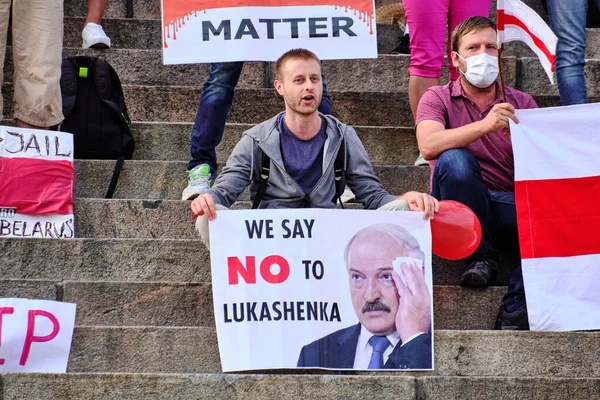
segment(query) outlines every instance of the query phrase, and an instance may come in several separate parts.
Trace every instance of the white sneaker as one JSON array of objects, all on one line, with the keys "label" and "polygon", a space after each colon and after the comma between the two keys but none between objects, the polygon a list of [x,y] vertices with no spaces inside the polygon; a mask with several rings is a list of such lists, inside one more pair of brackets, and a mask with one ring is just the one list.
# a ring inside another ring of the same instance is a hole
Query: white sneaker
[{"label": "white sneaker", "polygon": [[83,49],[92,48],[110,48],[111,44],[111,40],[105,33],[101,25],[94,23],[90,22],[87,23],[82,32],[82,36],[83,42],[82,47]]},{"label": "white sneaker", "polygon": [[414,166],[427,166],[429,165],[429,161],[425,160],[422,155],[422,154],[419,153],[419,155],[416,160],[414,164]]},{"label": "white sneaker", "polygon": [[355,199],[355,195],[347,185],[344,190],[344,191],[340,197],[342,203],[346,203],[353,202]]},{"label": "white sneaker", "polygon": [[195,199],[199,195],[205,193],[210,187],[212,183],[212,176],[211,178],[210,168],[208,164],[201,164],[188,171],[188,186],[183,190],[182,195],[182,200],[191,200]]}]

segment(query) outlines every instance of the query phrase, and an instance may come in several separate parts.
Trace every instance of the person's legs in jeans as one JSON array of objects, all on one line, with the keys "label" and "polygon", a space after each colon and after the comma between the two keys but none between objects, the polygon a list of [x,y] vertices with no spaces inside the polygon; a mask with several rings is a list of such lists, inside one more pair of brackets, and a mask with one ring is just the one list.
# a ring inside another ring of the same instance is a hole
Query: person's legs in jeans
[{"label": "person's legs in jeans", "polygon": [[208,78],[204,85],[191,136],[191,146],[190,151],[191,159],[188,165],[188,171],[201,164],[209,164],[211,175],[215,176],[217,170],[216,147],[222,139],[226,121],[234,96],[234,90],[238,82],[244,62],[229,62],[227,63],[215,63],[211,64]]},{"label": "person's legs in jeans", "polygon": [[208,189],[217,172],[216,146],[221,142],[225,127],[226,119],[233,101],[234,91],[239,79],[244,62],[229,62],[227,63],[211,63],[209,75],[204,85],[191,135],[190,152],[191,157],[188,166],[188,185],[182,193],[182,200],[191,200],[201,193]]},{"label": "person's legs in jeans", "polygon": [[[519,243],[516,210],[514,193],[490,191],[488,189],[488,194],[490,201],[490,208],[492,216],[492,234],[499,250],[510,254],[513,258],[520,259]],[[521,266],[513,271],[509,279],[508,289],[503,298],[499,315],[500,316],[497,329],[528,329],[525,292]]]},{"label": "person's legs in jeans", "polygon": [[555,66],[561,105],[584,104],[588,102],[586,83],[584,73],[586,38],[586,18],[588,6],[588,0],[548,0],[547,4],[551,28],[558,38]]},{"label": "person's legs in jeans", "polygon": [[444,152],[439,156],[433,173],[431,194],[439,200],[454,200],[466,205],[476,214],[480,221],[482,229],[482,240],[476,251],[466,259],[466,267],[465,272],[461,278],[461,285],[481,287],[489,285],[493,279],[498,265],[498,253],[495,248],[491,232],[492,219],[488,195],[484,187],[479,163],[470,151],[463,149],[451,149]]}]

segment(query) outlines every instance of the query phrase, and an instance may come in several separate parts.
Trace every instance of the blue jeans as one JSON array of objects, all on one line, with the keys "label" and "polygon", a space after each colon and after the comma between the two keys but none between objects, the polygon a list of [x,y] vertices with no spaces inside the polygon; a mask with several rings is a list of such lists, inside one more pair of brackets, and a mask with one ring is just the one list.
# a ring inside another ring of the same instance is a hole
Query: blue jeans
[{"label": "blue jeans", "polygon": [[[226,120],[234,97],[234,90],[238,82],[244,63],[240,62],[230,62],[226,63],[212,63],[210,69],[209,76],[203,88],[191,136],[191,145],[190,149],[191,159],[188,165],[188,171],[196,166],[205,163],[210,166],[212,175],[216,176],[217,165],[216,146],[221,142],[225,127]],[[319,110],[322,114],[331,114],[331,104],[324,77],[323,75],[323,95]]]},{"label": "blue jeans", "polygon": [[[439,200],[454,200],[464,204],[471,208],[478,217],[482,228],[482,240],[476,251],[465,260],[467,264],[485,257],[497,262],[499,258],[499,251],[511,252],[516,258],[520,259],[515,201],[514,193],[489,190],[484,188],[479,162],[471,152],[465,149],[451,149],[442,153],[439,157],[433,174],[431,195]],[[525,304],[525,295],[520,265],[510,277],[508,291],[503,300],[502,304],[506,306],[517,303]]]},{"label": "blue jeans", "polygon": [[[558,38],[555,67],[561,105],[583,104],[588,103],[588,99],[586,87],[586,80],[584,74],[586,39],[586,18],[588,7],[588,0],[548,0],[547,4],[551,28]],[[599,8],[600,8],[600,0],[595,0]]]}]

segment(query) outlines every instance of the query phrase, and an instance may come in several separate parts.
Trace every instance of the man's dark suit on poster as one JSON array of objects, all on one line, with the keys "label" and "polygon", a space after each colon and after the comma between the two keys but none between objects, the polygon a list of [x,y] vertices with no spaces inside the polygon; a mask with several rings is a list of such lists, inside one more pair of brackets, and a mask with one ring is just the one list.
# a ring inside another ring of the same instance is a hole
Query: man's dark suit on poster
[{"label": "man's dark suit on poster", "polygon": [[[307,345],[302,348],[297,365],[299,367],[342,368],[354,369],[354,361],[356,349],[362,325],[358,324],[353,326],[339,330]],[[431,335],[427,333],[415,337],[403,347],[400,341],[393,350],[384,366],[384,369],[432,369],[432,348]]]}]

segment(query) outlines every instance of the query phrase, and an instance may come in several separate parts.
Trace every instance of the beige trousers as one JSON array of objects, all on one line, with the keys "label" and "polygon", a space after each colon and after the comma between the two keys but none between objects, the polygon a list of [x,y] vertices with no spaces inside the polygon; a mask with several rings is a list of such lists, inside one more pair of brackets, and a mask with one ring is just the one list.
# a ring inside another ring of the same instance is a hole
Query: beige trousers
[{"label": "beige trousers", "polygon": [[[196,221],[196,229],[202,241],[208,249],[210,249],[209,224],[208,219],[204,216],[199,216]],[[406,200],[394,200],[378,208],[378,210],[399,211],[410,211],[410,208]],[[217,215],[219,210],[228,210],[228,208],[221,205],[216,205]]]},{"label": "beige trousers", "polygon": [[[57,125],[63,118],[60,85],[63,33],[63,0],[0,0],[0,65],[4,65],[8,28],[12,4],[12,45],[14,73],[13,117],[29,124],[42,127]],[[3,100],[0,94],[0,117],[2,117]],[[0,86],[4,80],[3,70],[0,68]]]}]

